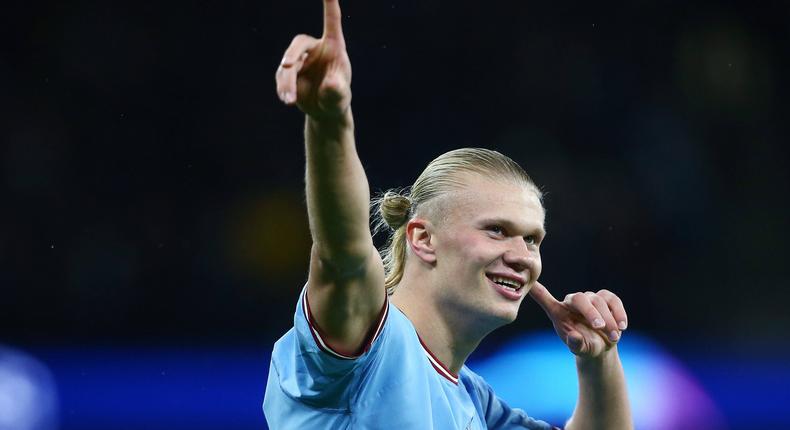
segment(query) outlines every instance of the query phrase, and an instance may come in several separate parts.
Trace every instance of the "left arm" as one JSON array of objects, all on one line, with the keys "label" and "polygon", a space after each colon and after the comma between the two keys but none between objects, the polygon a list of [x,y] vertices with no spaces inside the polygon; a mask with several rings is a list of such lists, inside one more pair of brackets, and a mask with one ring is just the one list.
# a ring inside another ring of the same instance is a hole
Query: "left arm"
[{"label": "left arm", "polygon": [[616,344],[627,325],[627,317],[622,303],[616,295],[606,290],[595,293],[590,292],[569,294],[562,302],[557,301],[542,284],[536,282],[530,291],[530,295],[544,310],[551,320],[558,335],[576,357],[579,386],[579,396],[575,411],[566,426],[566,430],[598,429],[615,430],[632,430],[633,426],[625,379]]},{"label": "left arm", "polygon": [[566,430],[587,429],[632,429],[633,426],[622,366],[615,346],[600,357],[592,358],[576,357],[579,385],[579,393],[576,408],[572,417],[566,425]]}]

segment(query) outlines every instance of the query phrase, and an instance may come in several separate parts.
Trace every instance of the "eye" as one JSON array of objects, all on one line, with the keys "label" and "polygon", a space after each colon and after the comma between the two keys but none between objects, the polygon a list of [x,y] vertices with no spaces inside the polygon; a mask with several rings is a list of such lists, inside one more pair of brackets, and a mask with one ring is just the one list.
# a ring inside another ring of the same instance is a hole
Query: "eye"
[{"label": "eye", "polygon": [[524,240],[526,244],[531,245],[540,245],[540,244],[542,240],[542,235],[536,234],[532,234],[534,235],[530,235],[524,236]]},{"label": "eye", "polygon": [[504,235],[505,233],[505,229],[498,225],[491,225],[486,227],[486,230],[493,233],[497,235]]}]

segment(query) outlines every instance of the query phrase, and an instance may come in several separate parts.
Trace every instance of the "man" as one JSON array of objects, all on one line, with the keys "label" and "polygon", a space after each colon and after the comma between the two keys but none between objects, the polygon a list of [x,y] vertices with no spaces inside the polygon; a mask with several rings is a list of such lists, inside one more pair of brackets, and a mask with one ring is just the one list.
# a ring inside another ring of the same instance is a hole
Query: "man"
[{"label": "man", "polygon": [[[519,304],[528,293],[543,307],[560,337],[576,356],[580,389],[578,403],[566,429],[632,429],[624,378],[616,344],[628,321],[620,299],[609,291],[574,293],[559,302],[537,281],[541,270],[539,247],[544,237],[544,211],[539,190],[518,165],[498,152],[481,149],[462,149],[443,154],[430,164],[407,193],[389,192],[377,202],[383,225],[393,231],[383,258],[374,246],[369,228],[369,187],[355,148],[351,107],[351,68],[342,32],[338,0],[324,0],[324,34],[320,40],[304,35],[295,36],[276,73],[278,95],[286,105],[295,105],[305,113],[307,206],[313,243],[308,281],[299,299],[293,327],[274,347],[263,409],[273,429],[473,429],[552,428],[499,400],[483,379],[464,366],[465,360],[489,332],[516,319]],[[513,364],[516,378],[519,364]]]}]

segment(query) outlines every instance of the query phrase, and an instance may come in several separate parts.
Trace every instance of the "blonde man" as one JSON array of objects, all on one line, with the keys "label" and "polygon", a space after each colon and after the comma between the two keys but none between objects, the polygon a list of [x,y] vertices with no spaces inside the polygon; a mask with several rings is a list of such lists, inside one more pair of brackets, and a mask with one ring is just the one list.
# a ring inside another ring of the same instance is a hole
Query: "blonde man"
[{"label": "blonde man", "polygon": [[[621,300],[609,291],[574,293],[559,302],[537,281],[541,271],[540,245],[545,235],[541,194],[527,174],[512,160],[494,151],[469,148],[448,152],[430,163],[407,193],[389,192],[376,202],[381,219],[378,226],[392,230],[390,240],[382,256],[374,247],[369,226],[369,186],[355,147],[351,103],[351,68],[342,32],[338,0],[324,0],[324,32],[321,39],[297,35],[287,50],[276,75],[278,96],[285,104],[298,107],[305,114],[307,204],[313,243],[308,281],[298,301],[293,328],[275,344],[263,407],[270,427],[277,429],[551,429],[549,425],[505,404],[482,379],[463,364],[487,333],[514,320],[527,293],[545,310],[559,336],[576,356],[580,390],[577,406],[566,429],[632,429],[624,378],[616,344],[628,322]],[[520,364],[513,363],[515,378]]]}]

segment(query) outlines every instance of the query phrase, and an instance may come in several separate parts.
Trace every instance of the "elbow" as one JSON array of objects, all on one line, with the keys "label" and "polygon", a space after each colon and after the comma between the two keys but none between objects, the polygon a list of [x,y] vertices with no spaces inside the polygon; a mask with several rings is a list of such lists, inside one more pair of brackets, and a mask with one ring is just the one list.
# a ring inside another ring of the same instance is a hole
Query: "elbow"
[{"label": "elbow", "polygon": [[363,246],[357,245],[336,246],[332,247],[324,246],[318,243],[314,243],[312,249],[312,259],[314,263],[319,265],[321,273],[335,281],[359,277],[363,276],[373,253],[377,252],[372,243]]}]

